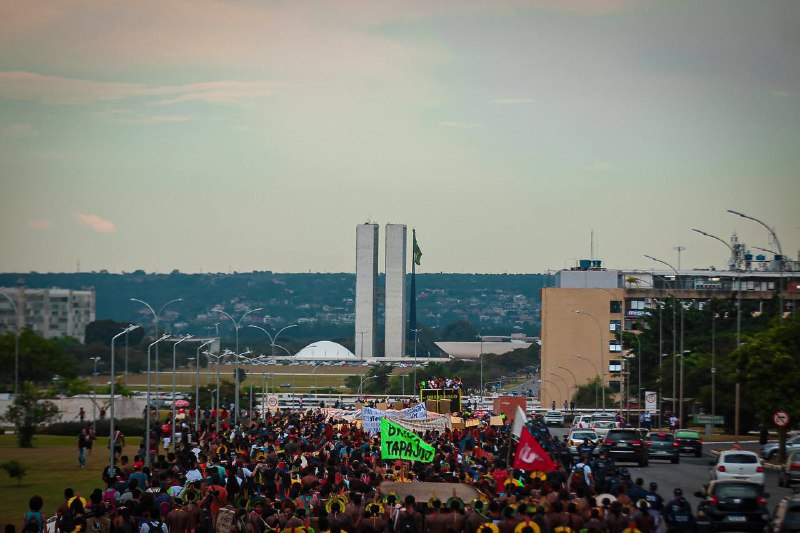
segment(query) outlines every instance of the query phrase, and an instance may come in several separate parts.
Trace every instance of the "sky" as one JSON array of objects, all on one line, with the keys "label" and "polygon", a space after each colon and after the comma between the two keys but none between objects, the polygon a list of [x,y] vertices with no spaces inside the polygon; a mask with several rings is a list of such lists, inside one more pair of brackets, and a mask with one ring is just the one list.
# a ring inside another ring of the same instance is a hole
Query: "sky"
[{"label": "sky", "polygon": [[574,266],[578,258],[598,257],[608,268],[664,268],[643,257],[653,255],[681,268],[725,267],[728,253],[724,245],[690,231],[695,227],[728,240],[734,232],[749,246],[776,249],[764,226],[725,212],[733,208],[772,226],[786,255],[797,260],[800,235],[800,1],[475,0],[403,1],[3,0],[0,11],[0,272],[251,272],[355,272],[355,226],[361,223],[404,223],[415,229],[423,256],[419,272],[534,273]]}]

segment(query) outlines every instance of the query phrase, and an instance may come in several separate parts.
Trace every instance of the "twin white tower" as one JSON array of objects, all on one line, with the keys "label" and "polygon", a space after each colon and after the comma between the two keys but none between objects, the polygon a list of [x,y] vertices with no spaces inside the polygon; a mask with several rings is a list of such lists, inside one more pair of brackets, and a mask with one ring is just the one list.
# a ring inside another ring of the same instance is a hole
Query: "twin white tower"
[{"label": "twin white tower", "polygon": [[[371,223],[356,226],[356,294],[355,317],[355,355],[364,358],[374,357],[377,331],[377,294],[379,225]],[[407,229],[405,224],[385,224],[385,355],[392,357],[405,355],[406,339],[406,265]]]}]

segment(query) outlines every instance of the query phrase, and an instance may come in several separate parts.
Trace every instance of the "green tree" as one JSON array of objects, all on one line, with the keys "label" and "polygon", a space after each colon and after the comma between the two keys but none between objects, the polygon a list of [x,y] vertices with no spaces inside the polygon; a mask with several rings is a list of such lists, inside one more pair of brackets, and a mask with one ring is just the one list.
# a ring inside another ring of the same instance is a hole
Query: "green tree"
[{"label": "green tree", "polygon": [[0,464],[0,469],[5,470],[12,479],[16,478],[18,482],[18,486],[20,485],[23,478],[28,474],[29,466],[16,459],[12,459]]},{"label": "green tree", "polygon": [[[64,349],[69,342],[61,339],[47,339],[28,329],[22,329],[20,333],[19,346],[19,373],[20,379],[39,383],[49,382],[56,375],[68,377],[76,376],[78,367],[76,358]],[[0,383],[14,383],[13,375],[15,366],[14,337],[13,333],[0,336]]]},{"label": "green tree", "polygon": [[443,328],[441,335],[441,340],[446,341],[456,342],[463,341],[476,341],[478,336],[478,331],[474,325],[468,321],[464,320],[458,320],[458,321],[448,324]]},{"label": "green tree", "polygon": [[2,419],[15,425],[19,447],[29,448],[33,446],[33,438],[37,424],[45,424],[57,420],[60,412],[54,403],[41,399],[43,398],[30,382],[21,383],[20,392],[16,396],[12,404],[7,409]]},{"label": "green tree", "polygon": [[730,363],[724,367],[730,381],[741,383],[742,404],[752,406],[757,421],[766,424],[770,422],[772,413],[781,408],[796,418],[800,413],[800,395],[794,394],[800,378],[800,317],[782,319],[775,318],[768,329],[750,336],[743,340],[743,345],[732,354]]},{"label": "green tree", "polygon": [[[99,343],[105,346],[110,346],[112,338],[126,328],[131,323],[127,322],[119,322],[111,320],[97,320],[87,325],[85,335],[85,344]],[[128,333],[128,341],[129,345],[137,345],[141,342],[145,335],[145,328],[141,327]]]}]

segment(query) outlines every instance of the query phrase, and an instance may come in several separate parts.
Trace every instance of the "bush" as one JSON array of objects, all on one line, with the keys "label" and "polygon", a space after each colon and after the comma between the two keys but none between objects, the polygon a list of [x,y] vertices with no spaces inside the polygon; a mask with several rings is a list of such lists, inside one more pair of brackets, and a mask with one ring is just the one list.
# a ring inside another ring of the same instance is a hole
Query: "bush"
[{"label": "bush", "polygon": [[[50,435],[77,436],[86,424],[86,422],[72,421],[51,424],[41,429],[40,433]],[[145,427],[145,420],[137,418],[115,420],[115,429],[120,429],[125,436],[134,437],[140,437],[144,435]],[[107,419],[102,421],[98,420],[95,424],[95,428],[97,436],[108,436],[110,429],[110,421]]]}]

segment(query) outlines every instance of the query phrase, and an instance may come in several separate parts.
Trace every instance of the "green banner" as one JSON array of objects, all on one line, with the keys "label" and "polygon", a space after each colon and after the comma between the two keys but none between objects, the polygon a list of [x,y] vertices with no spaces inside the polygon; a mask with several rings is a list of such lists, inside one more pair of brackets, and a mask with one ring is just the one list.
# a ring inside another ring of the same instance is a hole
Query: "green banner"
[{"label": "green banner", "polygon": [[414,460],[422,462],[432,462],[435,454],[434,448],[426,443],[418,436],[413,432],[402,427],[386,418],[381,418],[381,457],[384,459]]}]

